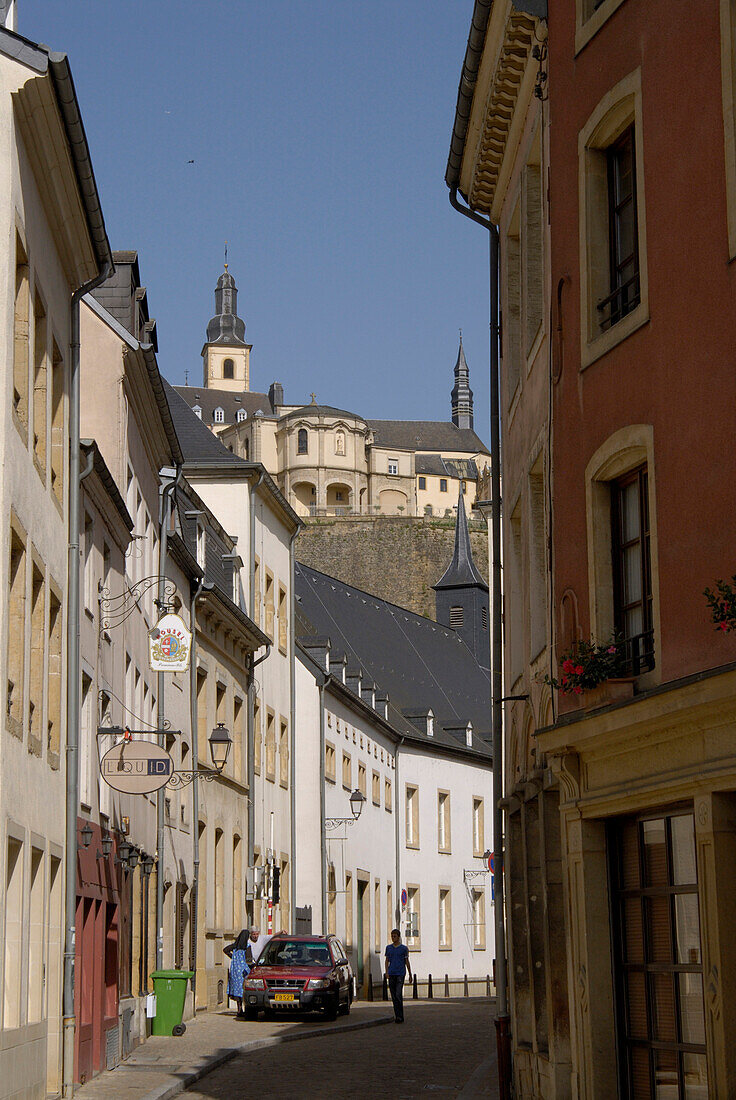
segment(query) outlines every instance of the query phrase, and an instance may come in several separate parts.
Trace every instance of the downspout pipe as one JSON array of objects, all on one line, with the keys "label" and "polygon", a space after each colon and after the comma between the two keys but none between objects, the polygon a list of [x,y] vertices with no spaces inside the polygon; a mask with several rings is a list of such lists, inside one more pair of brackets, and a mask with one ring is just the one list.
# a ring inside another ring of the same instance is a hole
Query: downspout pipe
[{"label": "downspout pipe", "polygon": [[[163,611],[166,600],[166,570],[168,555],[168,536],[170,524],[172,494],[178,482],[181,472],[181,467],[177,465],[172,472],[173,476],[168,476],[170,468],[164,467],[159,473],[160,480],[159,493],[160,498],[159,517],[159,558],[157,606],[160,615]],[[163,969],[163,918],[165,854],[165,795],[163,787],[157,793],[157,852],[156,901],[156,970]],[[157,675],[158,742],[165,749],[165,672],[159,671]]]},{"label": "downspout pipe", "polygon": [[191,988],[193,996],[193,1010],[195,1014],[197,1009],[196,996],[198,942],[198,895],[200,858],[199,845],[199,799],[198,776],[198,709],[197,686],[197,661],[196,601],[203,589],[205,577],[201,576],[191,590],[190,607],[190,629],[192,633],[192,641],[190,659],[190,725],[191,755],[193,776],[192,789],[192,841],[193,853],[192,914],[192,935],[193,951]]},{"label": "downspout pipe", "polygon": [[77,854],[77,819],[79,800],[80,637],[80,527],[81,505],[80,460],[80,305],[82,297],[105,281],[114,268],[111,259],[102,265],[98,275],[72,293],[70,313],[69,450],[68,550],[67,585],[67,689],[66,740],[65,903],[65,929],[63,978],[62,1096],[67,1100],[74,1095],[75,986],[75,941]]},{"label": "downspout pipe", "polygon": [[499,333],[499,232],[495,224],[459,202],[457,184],[450,188],[450,202],[454,209],[489,232],[490,252],[490,375],[491,451],[491,565],[492,569],[491,662],[491,699],[493,778],[494,866],[495,899],[494,914],[496,965],[496,1023],[500,1091],[502,1100],[511,1096],[511,1050],[505,929],[504,874],[504,814],[502,666],[503,654],[502,636],[501,511],[501,447],[500,424]]},{"label": "downspout pipe", "polygon": [[290,684],[290,733],[291,739],[290,770],[290,848],[291,852],[290,881],[290,892],[292,927],[295,927],[297,867],[296,766],[296,664],[295,641],[295,552],[294,543],[301,530],[301,523],[291,535],[289,546],[289,618],[288,653]]},{"label": "downspout pipe", "polygon": [[325,820],[326,816],[326,799],[325,784],[326,780],[325,757],[325,688],[328,678],[324,676],[318,685],[319,695],[319,721],[320,755],[319,775],[320,779],[320,847],[321,869],[321,927],[322,935],[328,935],[327,891],[327,845]]},{"label": "downspout pipe", "polygon": [[[271,648],[269,644],[264,655],[257,660],[250,659],[248,683],[248,726],[249,732],[247,752],[247,774],[248,796],[247,810],[248,830],[247,849],[249,870],[254,867],[255,829],[255,751],[254,736],[255,692],[254,669],[268,656]],[[255,501],[256,493],[265,476],[265,471],[261,470],[255,480],[250,482],[249,517],[249,610],[250,618],[255,621],[255,533],[256,529],[255,516]]]},{"label": "downspout pipe", "polygon": [[400,797],[400,750],[406,738],[401,737],[394,753],[395,767],[394,818],[395,842],[395,865],[396,883],[394,913],[395,917],[395,927],[400,928],[401,908],[401,840],[400,815],[402,805],[405,813],[405,800]]}]

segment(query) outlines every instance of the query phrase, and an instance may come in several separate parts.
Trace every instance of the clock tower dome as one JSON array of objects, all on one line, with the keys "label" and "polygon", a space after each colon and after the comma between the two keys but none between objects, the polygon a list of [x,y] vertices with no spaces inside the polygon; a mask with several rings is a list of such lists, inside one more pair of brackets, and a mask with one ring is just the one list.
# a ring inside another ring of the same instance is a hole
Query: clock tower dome
[{"label": "clock tower dome", "polygon": [[245,323],[237,314],[237,287],[226,262],[224,271],[217,281],[215,292],[215,314],[208,323],[205,343],[202,350],[204,387],[235,392],[249,391],[249,359],[252,346],[245,342]]}]

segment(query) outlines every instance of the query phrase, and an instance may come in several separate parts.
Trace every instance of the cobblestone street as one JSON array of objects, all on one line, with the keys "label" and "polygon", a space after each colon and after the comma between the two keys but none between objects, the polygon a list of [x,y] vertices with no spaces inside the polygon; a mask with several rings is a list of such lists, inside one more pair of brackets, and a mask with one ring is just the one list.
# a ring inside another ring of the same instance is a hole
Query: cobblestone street
[{"label": "cobblestone street", "polygon": [[398,1100],[435,1094],[450,1097],[497,1097],[495,1038],[490,1005],[486,1002],[415,1003],[407,1002],[405,1025],[386,1024],[380,1027],[315,1038],[244,1053],[210,1073],[184,1095],[190,1100],[230,1100],[242,1096],[275,1095],[281,1098],[335,1098],[386,1097]]}]

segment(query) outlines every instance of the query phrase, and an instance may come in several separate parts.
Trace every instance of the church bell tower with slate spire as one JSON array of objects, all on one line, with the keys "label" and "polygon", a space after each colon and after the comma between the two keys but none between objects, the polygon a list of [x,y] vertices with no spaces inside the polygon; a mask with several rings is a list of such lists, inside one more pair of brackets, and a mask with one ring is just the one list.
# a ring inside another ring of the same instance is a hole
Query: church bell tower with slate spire
[{"label": "church bell tower with slate spire", "polygon": [[202,350],[204,372],[203,383],[206,388],[231,391],[237,393],[249,391],[249,359],[252,346],[245,342],[245,322],[237,315],[237,287],[226,262],[225,269],[217,281],[215,292],[215,314],[207,325],[207,339]]},{"label": "church bell tower with slate spire", "polygon": [[473,559],[462,490],[459,493],[453,559],[442,577],[433,587],[436,594],[436,621],[442,625],[454,629],[474,654],[479,664],[485,668],[490,668],[489,607],[489,589],[475,565]]},{"label": "church bell tower with slate spire", "polygon": [[461,429],[473,429],[473,394],[469,384],[469,369],[467,364],[463,347],[461,333],[458,355],[454,370],[455,384],[451,392],[452,412],[452,422]]}]

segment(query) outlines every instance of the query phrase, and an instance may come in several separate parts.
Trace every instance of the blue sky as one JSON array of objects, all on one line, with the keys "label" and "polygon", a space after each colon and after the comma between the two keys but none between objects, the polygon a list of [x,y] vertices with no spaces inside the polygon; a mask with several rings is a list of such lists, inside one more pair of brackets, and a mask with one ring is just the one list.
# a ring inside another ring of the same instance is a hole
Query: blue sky
[{"label": "blue sky", "polygon": [[152,315],[158,319],[160,369],[173,383],[201,382],[200,354],[226,239],[251,352],[251,387],[264,391],[273,380],[282,381],[288,402],[317,399],[373,418],[448,419],[458,331],[461,327],[475,395],[476,430],[488,437],[488,235],[450,209],[444,175],[459,79],[473,5],[472,0],[235,0],[19,0],[18,32],[69,55],[113,249],[136,248]]}]

